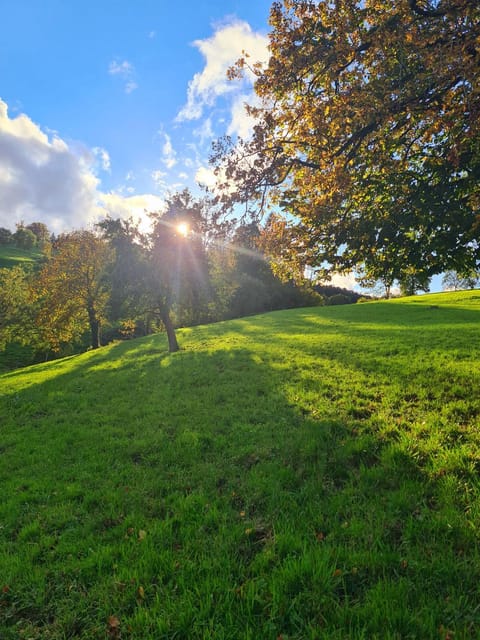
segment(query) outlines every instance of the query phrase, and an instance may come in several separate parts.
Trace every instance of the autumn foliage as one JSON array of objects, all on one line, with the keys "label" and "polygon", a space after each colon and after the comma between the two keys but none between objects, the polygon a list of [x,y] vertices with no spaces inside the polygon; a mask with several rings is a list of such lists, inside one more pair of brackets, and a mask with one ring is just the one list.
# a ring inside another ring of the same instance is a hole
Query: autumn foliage
[{"label": "autumn foliage", "polygon": [[[257,75],[255,90],[262,104],[246,108],[258,121],[250,141],[222,139],[216,144],[212,160],[223,180],[223,202],[248,202],[254,215],[272,205],[284,214],[296,237],[295,252],[311,264],[327,264],[334,269],[357,269],[365,278],[402,279],[407,268],[422,272],[424,279],[449,267],[474,266],[480,257],[478,249],[480,152],[480,4],[469,0],[377,0],[330,2],[285,1],[273,3],[270,18],[270,59],[266,68],[251,67]],[[249,61],[243,57],[231,71],[231,76],[241,75]]]}]

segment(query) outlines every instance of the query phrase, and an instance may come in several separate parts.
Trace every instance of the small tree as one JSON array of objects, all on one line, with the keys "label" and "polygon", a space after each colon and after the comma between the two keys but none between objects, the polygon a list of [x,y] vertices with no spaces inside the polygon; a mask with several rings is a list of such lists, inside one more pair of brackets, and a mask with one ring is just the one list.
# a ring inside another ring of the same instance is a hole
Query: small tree
[{"label": "small tree", "polygon": [[35,235],[31,230],[19,225],[14,235],[14,241],[17,247],[22,249],[29,250],[33,248],[37,243],[37,239]]},{"label": "small tree", "polygon": [[424,271],[409,267],[403,271],[399,279],[400,289],[402,296],[410,296],[414,295],[419,291],[428,292],[430,285],[430,278]]},{"label": "small tree", "polygon": [[479,273],[474,271],[458,273],[457,271],[451,270],[446,271],[442,279],[442,289],[448,291],[454,290],[453,291],[475,288],[478,284],[480,279]]},{"label": "small tree", "polygon": [[6,228],[0,227],[0,245],[7,245],[12,243],[13,241],[13,236],[12,232],[8,229]]},{"label": "small tree", "polygon": [[36,285],[41,304],[38,322],[43,329],[52,348],[58,351],[61,344],[70,341],[88,326],[90,330],[92,348],[98,348],[100,344],[100,327],[104,317],[109,296],[109,282],[105,276],[107,267],[112,258],[112,251],[105,241],[89,231],[82,230],[63,235],[56,240],[52,256],[39,273]]},{"label": "small tree", "polygon": [[32,231],[36,238],[36,243],[42,252],[49,254],[51,248],[50,233],[48,229],[47,225],[41,222],[34,222],[27,225],[25,229]]},{"label": "small tree", "polygon": [[146,305],[145,274],[146,251],[143,245],[143,240],[136,224],[132,219],[124,220],[120,218],[115,219],[108,217],[97,224],[104,238],[113,250],[113,258],[108,267],[108,275],[111,285],[111,293],[109,303],[109,317],[115,321],[121,320],[131,320],[144,312]]}]

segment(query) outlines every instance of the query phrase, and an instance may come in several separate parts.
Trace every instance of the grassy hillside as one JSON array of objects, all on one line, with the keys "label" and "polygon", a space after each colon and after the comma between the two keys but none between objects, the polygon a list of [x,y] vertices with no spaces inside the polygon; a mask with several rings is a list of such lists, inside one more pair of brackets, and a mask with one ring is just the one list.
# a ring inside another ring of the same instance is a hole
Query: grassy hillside
[{"label": "grassy hillside", "polygon": [[5,639],[248,639],[333,639],[478,638],[480,566],[480,358],[480,291],[361,304],[280,312],[181,331],[182,352],[169,356],[162,335],[113,345],[100,350],[0,376],[0,485],[0,638]]},{"label": "grassy hillside", "polygon": [[39,251],[35,249],[33,250],[27,250],[21,249],[12,245],[0,245],[0,268],[9,267],[26,263],[33,263],[41,258],[43,254]]}]

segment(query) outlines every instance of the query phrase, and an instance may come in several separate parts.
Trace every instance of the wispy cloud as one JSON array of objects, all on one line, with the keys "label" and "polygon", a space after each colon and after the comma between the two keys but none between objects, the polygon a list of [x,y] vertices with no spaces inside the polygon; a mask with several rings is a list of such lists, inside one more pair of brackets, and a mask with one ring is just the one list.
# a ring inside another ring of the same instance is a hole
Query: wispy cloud
[{"label": "wispy cloud", "polygon": [[100,164],[102,170],[109,173],[111,169],[111,165],[110,158],[108,151],[101,147],[93,147],[92,152],[97,159]]},{"label": "wispy cloud", "polygon": [[163,132],[164,142],[162,149],[162,162],[167,169],[173,168],[177,163],[177,154],[173,147],[170,136]]},{"label": "wispy cloud", "polygon": [[126,60],[120,62],[117,58],[110,63],[108,71],[110,75],[117,76],[121,78],[124,82],[124,87],[125,93],[129,94],[139,87],[135,79],[135,68],[133,64]]},{"label": "wispy cloud", "polygon": [[125,60],[122,62],[117,61],[119,60],[115,60],[110,63],[109,68],[109,73],[112,75],[116,75],[127,76],[133,74],[134,70],[133,64]]},{"label": "wispy cloud", "polygon": [[125,85],[125,93],[129,94],[131,93],[138,88],[138,84],[136,82],[132,81],[128,81]]},{"label": "wispy cloud", "polygon": [[214,133],[212,125],[212,121],[210,117],[208,117],[202,122],[201,126],[193,130],[193,135],[199,138],[200,144],[204,144],[205,141],[210,141],[214,137]]},{"label": "wispy cloud", "polygon": [[167,187],[167,183],[165,179],[168,175],[168,173],[164,171],[160,170],[156,170],[151,173],[152,180],[153,180],[155,184],[157,189],[162,190],[163,190]]}]

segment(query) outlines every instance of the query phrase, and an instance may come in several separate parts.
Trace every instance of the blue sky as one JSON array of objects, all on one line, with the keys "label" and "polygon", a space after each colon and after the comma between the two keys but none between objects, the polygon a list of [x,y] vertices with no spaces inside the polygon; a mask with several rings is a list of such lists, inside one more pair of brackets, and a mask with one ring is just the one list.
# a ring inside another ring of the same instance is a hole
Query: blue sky
[{"label": "blue sky", "polygon": [[254,59],[266,59],[270,0],[240,1],[213,0],[178,2],[159,0],[15,0],[3,0],[0,29],[0,225],[14,230],[16,222],[42,220],[55,232],[89,225],[99,216],[107,214],[114,216],[139,215],[145,209],[160,209],[167,193],[188,187],[195,191],[198,181],[206,183],[210,179],[207,160],[212,140],[225,133],[248,133],[248,124],[241,104],[252,97],[251,81],[228,83],[224,72],[246,49]]},{"label": "blue sky", "polygon": [[[198,183],[208,184],[212,177],[207,162],[213,140],[226,133],[248,135],[249,123],[242,104],[253,99],[251,79],[228,83],[225,70],[246,50],[254,61],[267,59],[268,16],[272,0],[188,0],[181,2],[161,0],[5,0],[1,1],[0,40],[0,226],[13,230],[18,222],[43,221],[54,233],[89,226],[104,216],[146,218],[145,211],[160,211],[168,194],[187,187],[199,196]],[[353,275],[334,279],[343,286],[354,286]],[[436,277],[433,289],[439,287]]]}]

